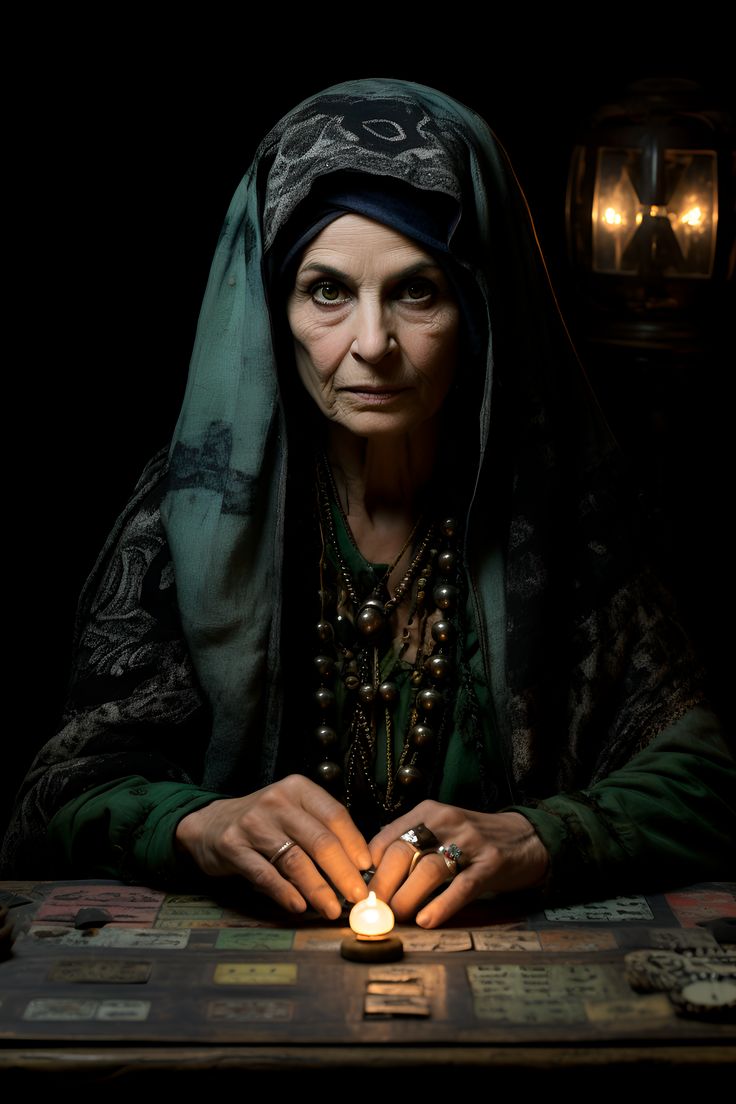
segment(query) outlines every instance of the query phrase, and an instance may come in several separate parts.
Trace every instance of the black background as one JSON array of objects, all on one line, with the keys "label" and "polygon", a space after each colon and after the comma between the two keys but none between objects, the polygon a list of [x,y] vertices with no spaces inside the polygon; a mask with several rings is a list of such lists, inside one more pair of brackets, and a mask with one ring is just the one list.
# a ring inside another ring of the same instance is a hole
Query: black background
[{"label": "black background", "polygon": [[[168,440],[176,420],[210,260],[228,203],[262,136],[284,112],[308,95],[338,81],[369,76],[394,76],[436,86],[469,104],[487,119],[511,157],[530,205],[563,307],[570,292],[564,249],[564,196],[570,151],[590,112],[639,77],[673,76],[698,80],[724,105],[734,107],[732,62],[693,55],[690,41],[673,52],[642,43],[603,60],[594,39],[578,49],[571,45],[539,47],[534,57],[518,36],[447,43],[440,27],[430,49],[417,49],[412,37],[367,44],[358,32],[328,50],[318,31],[306,40],[299,65],[289,64],[274,38],[255,41],[259,72],[245,42],[225,27],[216,49],[157,41],[155,49],[129,35],[122,46],[60,53],[33,68],[44,89],[37,108],[24,103],[34,76],[17,88],[19,155],[13,159],[18,199],[10,214],[21,245],[15,285],[20,299],[6,325],[20,337],[7,372],[18,388],[6,411],[6,435],[11,444],[7,473],[6,639],[12,651],[5,696],[11,708],[2,781],[11,795],[34,750],[56,730],[67,675],[74,608],[84,578],[148,456]],[[726,544],[731,486],[730,374],[734,371],[733,347],[723,350],[724,390],[712,406],[698,399],[672,431],[682,435],[682,450],[669,448],[664,463],[680,457],[665,478],[677,481],[685,467],[696,472],[687,485],[707,483],[702,500],[684,502],[669,535],[672,571],[723,696],[731,666],[725,608],[734,593]],[[338,9],[314,13],[334,20]]]}]

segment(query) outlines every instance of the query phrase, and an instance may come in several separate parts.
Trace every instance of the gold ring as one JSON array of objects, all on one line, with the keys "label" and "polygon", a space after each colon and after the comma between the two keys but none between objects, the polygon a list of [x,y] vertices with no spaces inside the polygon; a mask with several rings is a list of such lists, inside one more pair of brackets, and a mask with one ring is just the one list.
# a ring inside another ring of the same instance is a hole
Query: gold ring
[{"label": "gold ring", "polygon": [[429,848],[421,850],[416,850],[414,856],[413,854],[408,873],[411,874],[419,861],[423,858],[429,855],[436,854],[437,852],[437,848]]}]

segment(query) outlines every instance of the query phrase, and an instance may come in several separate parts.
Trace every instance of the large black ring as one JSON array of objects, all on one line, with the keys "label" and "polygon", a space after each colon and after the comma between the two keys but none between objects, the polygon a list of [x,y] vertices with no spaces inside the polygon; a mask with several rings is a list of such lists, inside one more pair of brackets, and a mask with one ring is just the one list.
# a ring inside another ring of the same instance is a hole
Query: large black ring
[{"label": "large black ring", "polygon": [[420,852],[439,848],[440,842],[433,832],[427,828],[424,824],[420,824],[404,832],[399,838],[409,844],[416,852]]}]

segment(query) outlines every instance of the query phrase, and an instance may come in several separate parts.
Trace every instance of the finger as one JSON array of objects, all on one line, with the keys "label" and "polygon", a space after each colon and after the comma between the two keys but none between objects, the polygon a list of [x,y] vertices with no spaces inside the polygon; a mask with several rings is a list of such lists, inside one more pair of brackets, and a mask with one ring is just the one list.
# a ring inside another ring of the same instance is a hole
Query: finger
[{"label": "finger", "polygon": [[[407,831],[407,828],[400,828],[400,822],[405,818],[399,818],[399,821],[395,821],[381,829],[371,840],[369,844],[369,849],[372,861],[372,865],[377,869],[381,864],[387,851],[393,843],[397,841],[403,832]],[[415,826],[415,820],[409,827]]]},{"label": "finger", "polygon": [[283,879],[288,879],[315,910],[325,918],[331,920],[337,919],[342,914],[342,908],[333,889],[307,853],[299,846],[294,846],[284,853],[283,857],[278,860],[279,873]]},{"label": "finger", "polygon": [[425,801],[385,826],[372,838],[369,844],[369,848],[373,866],[378,868],[388,847],[404,833],[420,824],[424,824],[431,830],[436,832],[438,824],[446,807],[434,801]]},{"label": "finger", "polygon": [[235,873],[246,878],[256,890],[271,898],[288,911],[295,913],[303,913],[307,907],[307,903],[299,890],[281,875],[270,862],[243,841],[233,842],[226,852],[223,848],[223,859],[227,869],[223,869],[223,873]]},{"label": "finger", "polygon": [[[281,872],[296,884],[301,893],[310,901],[316,895],[321,903],[318,907],[325,916],[324,906],[329,901],[329,918],[340,916],[341,908],[333,891],[324,878],[323,873],[343,896],[350,901],[359,901],[367,895],[367,889],[359,871],[344,849],[340,839],[329,826],[311,816],[303,809],[292,809],[283,822],[287,834],[312,861],[306,865],[299,856],[299,849],[291,847],[278,862]],[[296,849],[298,862],[293,860],[292,854]]]},{"label": "finger", "polygon": [[448,867],[440,854],[429,854],[420,859],[409,877],[398,890],[389,903],[398,921],[407,921],[412,919],[427,897],[446,881],[448,876]]},{"label": "finger", "polygon": [[[309,901],[326,919],[337,919],[342,910],[333,890],[300,845],[302,833],[308,835],[327,830],[298,808],[288,807],[289,818],[263,822],[263,816],[256,816],[252,811],[238,823],[229,825],[218,838],[218,849],[224,873],[233,871],[244,874],[260,891],[272,897],[291,911],[303,912]],[[279,845],[274,843],[274,831],[281,834],[275,838],[283,839],[286,833],[294,843],[275,863],[271,863],[265,856],[274,854]],[[366,892],[364,883],[360,880],[363,896]],[[335,846],[339,850],[341,845],[335,839]],[[345,856],[343,861],[349,865],[349,860]]]},{"label": "finger", "polygon": [[313,784],[302,797],[303,807],[313,818],[326,826],[339,840],[342,848],[357,872],[369,869],[372,865],[371,853],[366,842],[346,808],[336,800],[320,786]]},{"label": "finger", "polygon": [[416,853],[416,849],[403,840],[394,840],[386,849],[376,871],[369,884],[368,888],[374,891],[379,899],[389,902],[407,877],[413,859]]},{"label": "finger", "polygon": [[436,897],[423,908],[416,916],[416,923],[423,928],[435,928],[441,926],[458,911],[473,900],[488,887],[485,879],[479,876],[477,869],[471,868],[461,872],[452,880],[447,889]]}]

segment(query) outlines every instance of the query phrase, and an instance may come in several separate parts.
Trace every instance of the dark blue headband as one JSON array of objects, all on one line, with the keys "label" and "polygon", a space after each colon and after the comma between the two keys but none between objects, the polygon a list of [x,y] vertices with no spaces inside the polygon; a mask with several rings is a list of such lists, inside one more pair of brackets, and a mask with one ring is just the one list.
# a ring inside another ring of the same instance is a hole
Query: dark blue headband
[{"label": "dark blue headband", "polygon": [[277,240],[278,270],[280,277],[286,273],[295,259],[323,228],[346,213],[354,213],[384,224],[423,245],[438,257],[450,259],[449,241],[459,218],[458,203],[448,195],[435,192],[421,192],[388,178],[344,173],[322,179],[309,198],[295,214],[286,231],[289,243],[285,249]]}]

